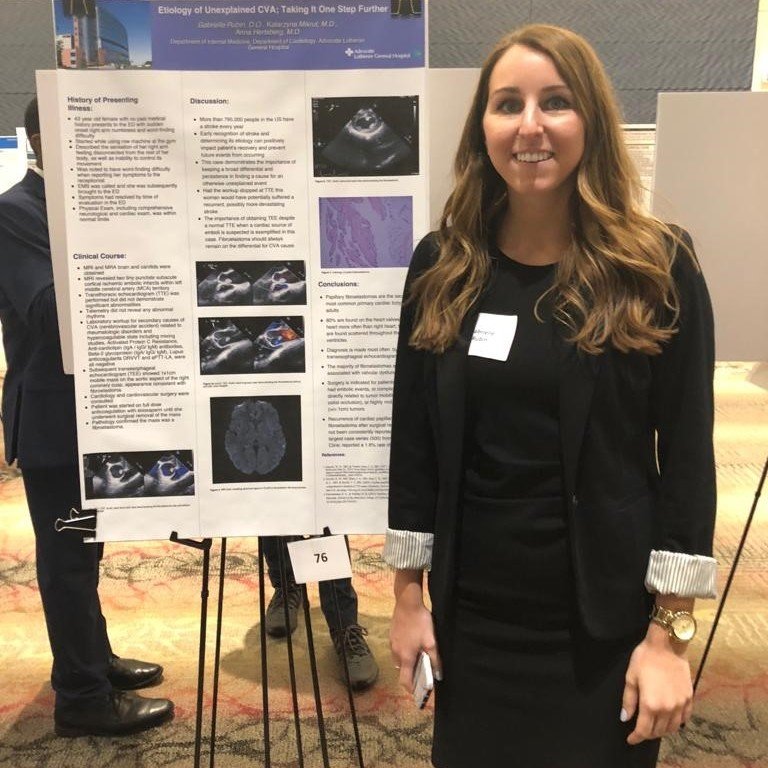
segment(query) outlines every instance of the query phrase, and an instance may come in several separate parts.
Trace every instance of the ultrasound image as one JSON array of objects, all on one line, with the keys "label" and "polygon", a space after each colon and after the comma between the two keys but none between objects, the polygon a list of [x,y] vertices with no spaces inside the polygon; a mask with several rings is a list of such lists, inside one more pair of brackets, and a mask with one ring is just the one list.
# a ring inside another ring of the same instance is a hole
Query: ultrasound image
[{"label": "ultrasound image", "polygon": [[419,172],[418,127],[418,96],[399,96],[395,97],[346,97],[313,99],[313,126],[314,172],[315,177],[334,176],[414,175]]},{"label": "ultrasound image", "polygon": [[197,262],[197,306],[260,306],[298,304],[306,304],[306,273],[304,261],[224,261],[220,262]]},{"label": "ultrasound image", "polygon": [[193,455],[191,450],[154,451],[84,454],[83,461],[86,498],[115,498],[182,496],[195,495]]},{"label": "ultrasound image", "polygon": [[304,322],[301,316],[281,316],[256,317],[198,318],[200,349],[200,370],[203,375],[282,373],[300,373],[305,371],[305,355]]}]

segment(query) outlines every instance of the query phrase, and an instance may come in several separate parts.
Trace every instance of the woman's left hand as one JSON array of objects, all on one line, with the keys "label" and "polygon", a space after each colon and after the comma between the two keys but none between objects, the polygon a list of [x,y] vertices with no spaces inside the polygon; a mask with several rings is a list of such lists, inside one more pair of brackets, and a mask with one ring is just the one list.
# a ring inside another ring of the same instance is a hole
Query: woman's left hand
[{"label": "woman's left hand", "polygon": [[637,713],[637,719],[634,729],[627,739],[628,744],[634,745],[648,739],[655,739],[677,731],[690,718],[693,704],[693,692],[690,666],[686,657],[687,645],[673,641],[664,627],[652,623],[645,638],[633,651],[626,674],[622,705],[621,720],[627,722]]}]

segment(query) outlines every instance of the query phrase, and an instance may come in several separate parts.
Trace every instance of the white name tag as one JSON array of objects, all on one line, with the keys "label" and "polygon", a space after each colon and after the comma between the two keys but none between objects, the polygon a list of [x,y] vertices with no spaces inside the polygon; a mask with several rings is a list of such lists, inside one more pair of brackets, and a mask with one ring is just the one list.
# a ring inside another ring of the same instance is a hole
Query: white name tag
[{"label": "white name tag", "polygon": [[289,554],[296,582],[301,583],[316,582],[344,578],[351,578],[352,574],[351,566],[344,536],[335,535],[312,538],[288,543]]},{"label": "white name tag", "polygon": [[469,355],[506,362],[515,336],[518,319],[517,315],[503,315],[487,313],[480,313],[476,322],[468,353]]}]

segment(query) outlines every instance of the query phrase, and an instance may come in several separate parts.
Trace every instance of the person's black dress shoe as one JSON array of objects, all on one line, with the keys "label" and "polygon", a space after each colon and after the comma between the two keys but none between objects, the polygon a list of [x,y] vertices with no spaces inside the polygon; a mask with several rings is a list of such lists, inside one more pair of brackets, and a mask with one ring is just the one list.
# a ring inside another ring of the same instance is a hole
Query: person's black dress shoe
[{"label": "person's black dress shoe", "polygon": [[140,732],[159,725],[173,718],[174,706],[170,700],[158,698],[144,698],[137,694],[114,690],[103,703],[91,704],[83,707],[69,706],[57,707],[54,714],[55,732],[57,736],[74,737],[89,735],[102,736],[120,736]]},{"label": "person's black dress shoe", "polygon": [[155,684],[161,680],[163,672],[163,667],[157,664],[138,660],[113,656],[109,664],[107,676],[109,681],[114,689],[123,691],[140,689]]}]

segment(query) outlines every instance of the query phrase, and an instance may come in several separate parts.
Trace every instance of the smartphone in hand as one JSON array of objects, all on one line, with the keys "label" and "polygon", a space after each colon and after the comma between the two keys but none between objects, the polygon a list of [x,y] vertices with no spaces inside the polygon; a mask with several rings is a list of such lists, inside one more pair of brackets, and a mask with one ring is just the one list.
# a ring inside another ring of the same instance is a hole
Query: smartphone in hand
[{"label": "smartphone in hand", "polygon": [[430,658],[426,652],[422,651],[419,656],[414,670],[413,681],[413,699],[416,706],[420,709],[424,708],[429,698],[434,687],[434,681]]}]

